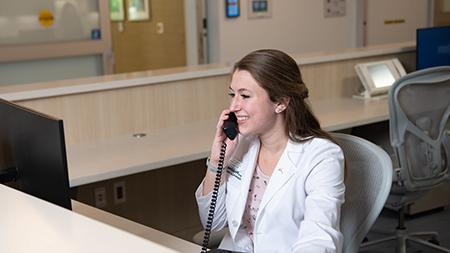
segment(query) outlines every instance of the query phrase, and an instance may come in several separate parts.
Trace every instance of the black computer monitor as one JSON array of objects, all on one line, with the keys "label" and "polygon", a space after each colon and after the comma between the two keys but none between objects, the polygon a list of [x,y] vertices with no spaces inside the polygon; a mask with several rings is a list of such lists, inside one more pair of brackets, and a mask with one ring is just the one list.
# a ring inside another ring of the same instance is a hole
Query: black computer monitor
[{"label": "black computer monitor", "polygon": [[70,192],[63,125],[63,121],[55,118],[1,99],[0,100],[0,181],[14,188],[48,201],[71,210]]},{"label": "black computer monitor", "polygon": [[416,53],[417,57],[416,62],[416,66],[417,70],[438,66],[450,65],[450,26],[443,26],[441,27],[433,27],[427,28],[417,29],[416,36]]}]

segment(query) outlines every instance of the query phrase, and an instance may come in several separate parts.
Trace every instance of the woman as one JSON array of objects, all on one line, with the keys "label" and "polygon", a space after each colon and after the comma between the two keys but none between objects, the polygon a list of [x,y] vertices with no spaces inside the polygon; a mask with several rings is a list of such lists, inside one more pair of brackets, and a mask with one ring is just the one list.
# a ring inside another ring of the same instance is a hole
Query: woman
[{"label": "woman", "polygon": [[[228,225],[228,230],[219,248],[245,252],[341,252],[343,237],[339,229],[340,209],[344,199],[344,159],[342,150],[321,127],[305,101],[308,96],[308,91],[302,80],[298,65],[289,55],[277,50],[258,50],[249,54],[235,64],[229,89],[231,100],[230,107],[221,113],[208,162],[206,175],[196,193],[202,224],[206,223],[208,210],[221,148],[223,143],[227,143],[225,162],[226,171],[219,191],[212,229],[219,230]],[[237,116],[238,122],[239,136],[232,141],[227,139],[222,129],[223,123],[232,111]]]}]

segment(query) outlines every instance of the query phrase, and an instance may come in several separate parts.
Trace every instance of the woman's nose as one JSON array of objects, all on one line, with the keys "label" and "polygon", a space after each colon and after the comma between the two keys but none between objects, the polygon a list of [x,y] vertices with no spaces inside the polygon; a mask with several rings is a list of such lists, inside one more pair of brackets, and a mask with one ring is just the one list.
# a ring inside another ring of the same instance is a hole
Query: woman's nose
[{"label": "woman's nose", "polygon": [[229,109],[234,112],[239,110],[240,108],[239,102],[237,98],[236,97],[232,99],[230,104]]}]

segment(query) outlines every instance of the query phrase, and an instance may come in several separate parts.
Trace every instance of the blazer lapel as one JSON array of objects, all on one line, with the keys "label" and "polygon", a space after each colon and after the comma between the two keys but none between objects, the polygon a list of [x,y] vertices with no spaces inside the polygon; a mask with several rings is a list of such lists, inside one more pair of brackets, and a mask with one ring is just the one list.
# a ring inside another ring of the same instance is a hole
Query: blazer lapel
[{"label": "blazer lapel", "polygon": [[263,198],[260,204],[258,213],[257,218],[258,220],[259,215],[271,200],[281,187],[287,183],[298,170],[298,164],[300,160],[304,148],[304,144],[300,143],[295,143],[289,140],[284,152],[283,153],[273,172],[268,185],[264,193]]},{"label": "blazer lapel", "polygon": [[249,187],[253,175],[257,160],[257,156],[259,152],[260,144],[259,139],[255,138],[252,142],[249,149],[248,153],[246,157],[242,162],[241,166],[243,166],[246,168],[243,173],[239,191],[239,195],[231,201],[234,202],[232,209],[230,213],[229,218],[231,218],[232,223],[238,222],[239,226],[229,227],[231,236],[234,238],[242,221],[242,217],[247,200]]}]

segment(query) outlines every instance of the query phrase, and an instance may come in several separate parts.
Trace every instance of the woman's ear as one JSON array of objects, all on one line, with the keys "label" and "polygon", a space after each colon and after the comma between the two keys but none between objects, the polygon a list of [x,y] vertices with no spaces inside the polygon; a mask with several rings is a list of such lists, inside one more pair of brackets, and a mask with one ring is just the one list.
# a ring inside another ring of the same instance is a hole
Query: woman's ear
[{"label": "woman's ear", "polygon": [[282,98],[284,99],[280,99],[282,100],[276,104],[275,111],[276,113],[280,113],[284,111],[287,107],[289,103],[289,98]]}]

